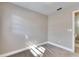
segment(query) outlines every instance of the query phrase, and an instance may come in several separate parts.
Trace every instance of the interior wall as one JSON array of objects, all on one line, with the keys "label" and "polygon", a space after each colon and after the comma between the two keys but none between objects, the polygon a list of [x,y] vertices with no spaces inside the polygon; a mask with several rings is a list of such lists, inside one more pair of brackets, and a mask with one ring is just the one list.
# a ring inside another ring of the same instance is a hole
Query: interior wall
[{"label": "interior wall", "polygon": [[34,44],[37,44],[42,43],[47,41],[47,30],[48,32],[47,27],[48,26],[47,23],[48,17],[44,15],[40,14],[36,12],[30,11],[32,10],[25,9],[15,5],[7,3],[3,3],[2,7],[3,5],[3,10],[2,25],[2,43],[3,49],[2,47],[3,52],[1,53],[5,53],[13,51],[24,48],[30,46]]},{"label": "interior wall", "polygon": [[63,13],[65,14],[59,13],[61,14],[57,14],[53,16],[51,16],[53,15],[49,16],[49,23],[48,27],[49,25],[48,29],[49,33],[48,31],[48,40],[53,43],[67,47],[71,49],[72,49],[72,32],[69,32],[70,29],[72,29],[72,24],[71,26],[72,22],[71,17],[70,15],[72,14]]},{"label": "interior wall", "polygon": [[79,10],[79,4],[76,5],[72,6],[66,9],[61,9],[63,10],[57,11],[57,12],[53,14],[48,17],[48,40],[51,42],[62,46],[72,50],[73,52],[73,48],[74,44],[73,46],[73,40],[72,36],[74,35],[73,32],[72,26],[73,28],[72,24],[73,24],[72,20],[73,22],[72,17],[72,12],[76,10]]}]

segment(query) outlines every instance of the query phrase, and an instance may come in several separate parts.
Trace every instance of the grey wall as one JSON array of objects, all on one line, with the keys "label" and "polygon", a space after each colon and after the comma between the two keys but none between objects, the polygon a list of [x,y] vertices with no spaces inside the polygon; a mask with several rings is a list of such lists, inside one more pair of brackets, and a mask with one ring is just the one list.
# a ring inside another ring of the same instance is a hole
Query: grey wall
[{"label": "grey wall", "polygon": [[66,9],[62,9],[62,10],[54,13],[48,17],[48,40],[53,43],[57,44],[70,49],[73,49],[73,44],[72,33],[71,28],[72,30],[72,12],[75,10],[79,10],[79,4],[72,6],[71,7]]},{"label": "grey wall", "polygon": [[61,13],[59,14],[57,14],[53,16],[51,16],[53,15],[49,16],[48,31],[48,40],[53,43],[67,47],[71,49],[72,49],[72,32],[67,31],[70,29],[72,29],[72,20],[70,15],[72,14],[62,13],[64,14]]},{"label": "grey wall", "polygon": [[[43,42],[47,41],[47,21],[48,17],[44,15],[40,14],[36,12],[30,11],[30,10],[19,7],[18,6],[7,3],[3,3],[2,8],[3,6],[3,12],[2,23],[1,28],[2,26],[2,44],[0,44],[2,47],[2,53],[0,54],[9,52],[13,51],[27,47],[32,45],[35,44],[43,43]],[[25,39],[25,35],[27,35],[26,38],[28,39]]]}]

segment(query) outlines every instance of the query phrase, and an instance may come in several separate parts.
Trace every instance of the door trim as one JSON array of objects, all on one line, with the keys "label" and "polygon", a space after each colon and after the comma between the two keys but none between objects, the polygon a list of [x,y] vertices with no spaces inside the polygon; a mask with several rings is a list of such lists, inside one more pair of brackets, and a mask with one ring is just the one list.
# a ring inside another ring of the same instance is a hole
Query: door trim
[{"label": "door trim", "polygon": [[72,38],[73,39],[72,42],[73,51],[75,54],[75,13],[79,12],[79,10],[76,10],[72,12],[72,31],[73,29],[72,33],[73,31]]}]

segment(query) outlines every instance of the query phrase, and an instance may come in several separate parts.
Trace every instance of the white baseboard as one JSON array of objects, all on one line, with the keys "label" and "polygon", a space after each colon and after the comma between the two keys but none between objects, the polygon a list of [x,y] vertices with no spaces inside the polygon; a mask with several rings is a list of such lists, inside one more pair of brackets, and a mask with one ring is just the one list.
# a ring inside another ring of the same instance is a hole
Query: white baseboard
[{"label": "white baseboard", "polygon": [[[43,45],[48,43],[49,44],[53,45],[60,48],[64,49],[68,51],[73,52],[73,49],[70,49],[66,47],[59,45],[48,41],[46,42],[45,42],[37,44],[37,46]],[[30,49],[28,46],[27,48],[23,48],[18,50],[7,53],[0,55],[0,57],[4,57],[12,55],[26,50]]]},{"label": "white baseboard", "polygon": [[37,44],[37,46],[43,45],[48,43],[48,41],[45,42]]},{"label": "white baseboard", "polygon": [[[27,48],[23,48],[18,50],[7,53],[0,55],[0,57],[5,57],[16,54],[17,53],[30,49],[28,46]],[[37,44],[37,46],[43,45],[49,43],[47,42],[49,41]]]},{"label": "white baseboard", "polygon": [[53,43],[48,41],[48,43],[57,47],[64,49],[68,51],[73,52],[73,49],[70,49],[66,47]]},{"label": "white baseboard", "polygon": [[10,52],[0,55],[0,57],[5,57],[18,53],[29,49],[29,47],[25,48],[24,48],[14,51]]}]

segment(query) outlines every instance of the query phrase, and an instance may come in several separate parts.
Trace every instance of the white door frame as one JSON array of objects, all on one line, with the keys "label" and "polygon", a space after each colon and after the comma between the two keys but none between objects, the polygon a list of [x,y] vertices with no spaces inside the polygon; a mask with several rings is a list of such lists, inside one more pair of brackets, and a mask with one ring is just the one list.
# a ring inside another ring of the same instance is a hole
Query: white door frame
[{"label": "white door frame", "polygon": [[79,12],[79,10],[76,10],[72,12],[72,28],[73,32],[72,36],[74,38],[72,38],[73,40],[72,45],[73,43],[72,47],[73,45],[73,51],[75,54],[75,13]]}]

